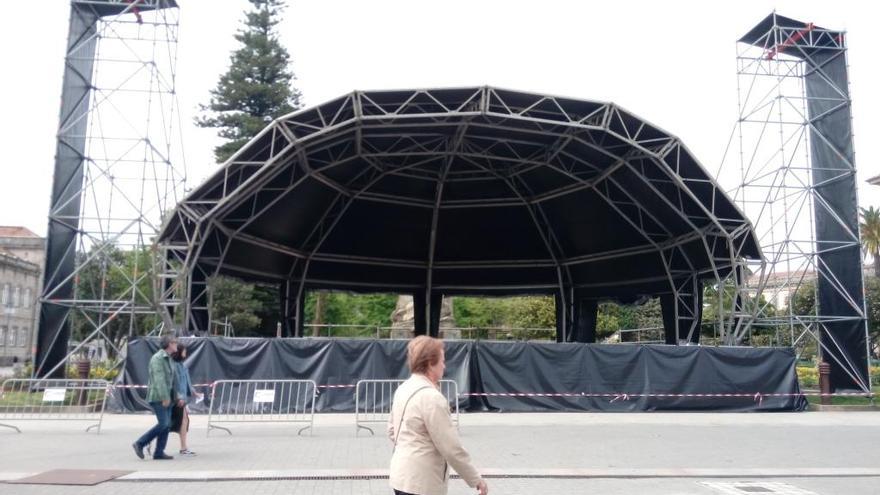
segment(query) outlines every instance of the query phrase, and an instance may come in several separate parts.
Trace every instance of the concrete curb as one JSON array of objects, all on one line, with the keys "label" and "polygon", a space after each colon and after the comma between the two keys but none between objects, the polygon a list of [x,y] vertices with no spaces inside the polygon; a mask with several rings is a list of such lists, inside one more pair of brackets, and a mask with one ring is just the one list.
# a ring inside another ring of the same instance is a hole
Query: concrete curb
[{"label": "concrete curb", "polygon": [[[503,469],[493,468],[481,469],[481,473],[486,479],[501,478],[545,479],[560,478],[576,479],[581,478],[627,479],[646,478],[788,478],[811,477],[880,477],[880,468],[820,468],[652,468],[648,469],[626,468],[533,469]],[[388,469],[312,469],[308,470],[201,471],[178,472],[168,471],[140,471],[112,480],[120,482],[183,482],[278,480],[355,480],[388,479]]]}]

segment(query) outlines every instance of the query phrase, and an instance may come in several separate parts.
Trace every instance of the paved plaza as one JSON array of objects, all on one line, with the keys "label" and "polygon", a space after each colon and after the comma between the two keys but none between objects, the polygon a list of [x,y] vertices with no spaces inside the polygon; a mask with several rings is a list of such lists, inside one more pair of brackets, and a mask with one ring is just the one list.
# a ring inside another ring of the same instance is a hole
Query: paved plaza
[{"label": "paved plaza", "polygon": [[[744,413],[629,413],[462,414],[461,427],[462,440],[487,478],[492,494],[586,493],[683,494],[697,495],[763,493],[832,495],[880,493],[880,414],[873,412],[811,412],[766,414]],[[296,426],[275,424],[257,425],[232,425],[232,436],[218,430],[206,437],[206,417],[194,415],[189,447],[199,456],[168,461],[138,460],[129,445],[153,420],[147,415],[106,415],[101,434],[84,433],[79,423],[53,422],[17,422],[22,434],[0,427],[0,479],[9,480],[54,469],[119,469],[133,472],[122,478],[91,487],[0,484],[0,494],[146,494],[184,492],[191,494],[273,493],[296,494],[386,494],[390,444],[384,436],[355,435],[353,415],[317,414],[313,436],[296,436]],[[473,493],[460,480],[452,480],[450,494]],[[168,452],[177,452],[177,437],[171,435]]]}]

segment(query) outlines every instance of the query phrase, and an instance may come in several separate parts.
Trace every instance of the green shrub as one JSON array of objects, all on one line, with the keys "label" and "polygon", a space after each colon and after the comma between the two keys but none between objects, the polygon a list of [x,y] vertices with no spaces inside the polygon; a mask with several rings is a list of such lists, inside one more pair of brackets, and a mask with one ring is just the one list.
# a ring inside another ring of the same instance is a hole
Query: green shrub
[{"label": "green shrub", "polygon": [[[796,369],[798,377],[801,387],[808,388],[817,388],[819,385],[819,376],[817,367],[809,366],[797,366]],[[872,386],[876,386],[880,385],[880,366],[870,366],[869,370],[870,378]]]}]

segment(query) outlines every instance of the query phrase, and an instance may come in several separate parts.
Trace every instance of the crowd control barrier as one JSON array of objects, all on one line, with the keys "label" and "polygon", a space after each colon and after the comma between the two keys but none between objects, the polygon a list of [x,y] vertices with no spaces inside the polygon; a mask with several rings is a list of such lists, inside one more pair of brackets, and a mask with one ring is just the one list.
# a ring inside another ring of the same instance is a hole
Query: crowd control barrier
[{"label": "crowd control barrier", "polygon": [[40,420],[92,422],[86,429],[87,432],[94,428],[100,434],[107,395],[110,385],[106,380],[76,379],[6,379],[0,386],[0,426],[13,429],[21,433],[18,427],[4,422],[14,422]]},{"label": "crowd control barrier", "polygon": [[[379,423],[386,424],[389,420],[394,393],[405,380],[396,379],[392,380],[371,380],[358,380],[355,389],[355,415],[356,437],[362,428],[374,434],[373,429],[365,425]],[[440,388],[450,405],[453,422],[458,427],[460,414],[458,399],[459,395],[457,382],[453,380],[439,380]]]},{"label": "crowd control barrier", "polygon": [[316,383],[311,380],[219,380],[212,384],[208,418],[208,435],[212,429],[221,429],[230,434],[232,430],[217,423],[293,423],[306,424],[296,432],[300,434],[307,429],[313,430],[314,422],[315,400],[317,393]]}]

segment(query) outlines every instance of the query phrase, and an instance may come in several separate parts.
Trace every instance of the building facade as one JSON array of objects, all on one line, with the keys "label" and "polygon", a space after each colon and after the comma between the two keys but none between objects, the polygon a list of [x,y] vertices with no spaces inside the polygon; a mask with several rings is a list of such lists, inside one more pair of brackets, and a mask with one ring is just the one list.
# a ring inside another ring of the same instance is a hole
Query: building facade
[{"label": "building facade", "polygon": [[41,275],[45,256],[45,240],[23,227],[0,226],[0,366],[8,366],[16,362],[24,362],[32,358],[38,313],[38,302],[42,279]]}]

